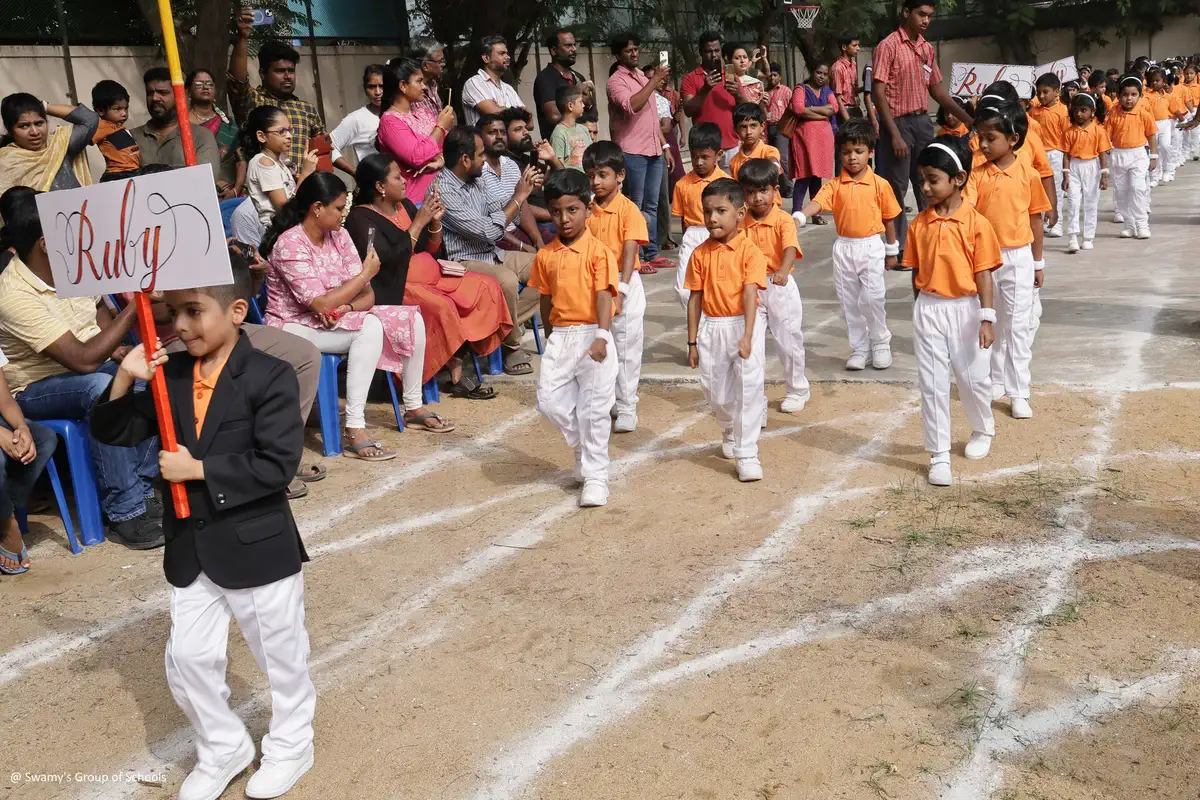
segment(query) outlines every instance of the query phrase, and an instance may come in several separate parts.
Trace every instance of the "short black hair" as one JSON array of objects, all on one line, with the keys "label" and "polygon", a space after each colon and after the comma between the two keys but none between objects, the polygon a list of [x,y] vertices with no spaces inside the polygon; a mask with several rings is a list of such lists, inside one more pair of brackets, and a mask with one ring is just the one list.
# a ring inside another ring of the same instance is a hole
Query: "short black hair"
[{"label": "short black hair", "polygon": [[852,118],[842,124],[836,137],[836,150],[839,155],[845,144],[859,144],[864,145],[870,150],[875,149],[876,139],[876,132],[871,122],[864,118]]},{"label": "short black hair", "polygon": [[838,38],[838,43],[839,47],[844,47],[849,45],[855,41],[861,38],[857,32],[849,31],[843,31]]},{"label": "short black hair", "polygon": [[209,295],[220,304],[222,308],[228,309],[237,299],[248,301],[254,294],[252,274],[250,268],[252,261],[252,247],[236,241],[229,244],[228,250],[233,282],[227,284],[198,287],[196,291]]},{"label": "short black hair", "polygon": [[994,125],[1006,136],[1017,135],[1017,142],[1013,150],[1020,149],[1024,144],[1028,130],[1028,120],[1023,107],[1019,101],[996,101],[988,99],[979,101],[974,118],[977,131],[981,125]]},{"label": "short black hair", "polygon": [[569,105],[576,100],[583,96],[583,90],[581,86],[577,85],[566,84],[558,87],[555,92],[555,102],[560,114],[565,114]]},{"label": "short black hair", "polygon": [[726,197],[734,206],[741,207],[745,205],[745,194],[740,184],[731,178],[720,178],[708,184],[702,192],[702,200],[711,197]]},{"label": "short black hair", "polygon": [[1111,68],[1105,71],[1105,78],[1115,78],[1121,76],[1121,71],[1116,68]]},{"label": "short black hair", "polygon": [[701,48],[707,43],[714,41],[723,42],[724,40],[722,35],[720,32],[713,30],[706,30],[699,35],[698,40],[698,44]]},{"label": "short black hair", "polygon": [[23,261],[27,260],[29,254],[43,236],[43,230],[36,203],[36,196],[42,192],[19,186],[8,189],[0,198],[0,206],[4,211],[4,238]]},{"label": "short black hair", "polygon": [[610,40],[610,50],[612,55],[616,56],[620,54],[623,49],[631,43],[640,47],[641,41],[638,35],[631,31],[622,31],[612,36]]},{"label": "short black hair", "polygon": [[388,66],[381,64],[369,64],[364,69],[362,81],[364,89],[366,88],[372,75],[376,75],[384,76]]},{"label": "short black hair", "polygon": [[688,138],[688,146],[690,151],[694,152],[701,149],[715,150],[719,155],[722,151],[723,136],[720,129],[716,123],[705,122],[694,125],[689,131]]},{"label": "short black hair", "polygon": [[1107,79],[1104,73],[1103,73],[1098,70],[1094,70],[1089,73],[1088,83],[1088,87],[1093,89],[1105,85]]},{"label": "short black hair", "polygon": [[499,122],[507,127],[504,117],[501,113],[485,113],[480,115],[475,126],[476,130],[481,131],[488,125],[497,122]]},{"label": "short black hair", "polygon": [[266,72],[274,63],[282,61],[289,61],[296,65],[300,63],[300,55],[296,50],[284,41],[273,39],[267,41],[261,46],[258,56],[260,70]]},{"label": "short black hair", "polygon": [[770,72],[775,73],[782,73],[783,71],[781,66],[779,62],[769,62],[769,68]]},{"label": "short black hair", "polygon": [[621,148],[611,141],[597,141],[586,148],[582,160],[582,166],[585,172],[591,170],[606,167],[612,169],[614,173],[619,173],[626,168],[624,154]]},{"label": "short black hair", "polygon": [[163,65],[157,67],[153,67],[145,71],[143,77],[143,81],[144,85],[148,85],[152,82],[164,82],[171,83],[171,75],[169,69]]},{"label": "short black hair", "polygon": [[[943,171],[952,178],[959,174],[969,174],[972,164],[973,157],[967,137],[957,137],[949,135],[943,135],[935,138],[931,144],[923,149],[917,158],[917,165],[931,167]],[[954,153],[953,159],[947,149]]]},{"label": "short black hair", "polygon": [[551,203],[564,196],[575,196],[585,205],[590,203],[592,199],[592,193],[590,183],[585,173],[572,169],[562,169],[553,171],[546,179],[543,188],[544,197],[547,203]]},{"label": "short black hair", "polygon": [[548,35],[546,39],[545,44],[548,50],[557,50],[559,45],[559,36],[563,34],[575,35],[572,31],[566,28],[559,28]]},{"label": "short black hair", "polygon": [[1047,72],[1038,77],[1035,84],[1037,88],[1048,87],[1058,91],[1061,87],[1061,82],[1058,76],[1052,72]]},{"label": "short black hair", "polygon": [[735,127],[742,121],[751,120],[756,120],[761,124],[765,124],[765,116],[761,105],[757,103],[738,103],[733,110],[733,123]]},{"label": "short black hair", "polygon": [[905,0],[903,7],[904,10],[912,10],[924,6],[928,6],[936,10],[935,0]]},{"label": "short black hair", "polygon": [[527,125],[532,123],[532,114],[526,108],[519,106],[505,108],[500,115],[504,121],[507,128],[513,121],[520,120],[526,123]]},{"label": "short black hair", "polygon": [[123,85],[113,80],[105,79],[98,82],[93,88],[91,94],[93,110],[99,113],[105,111],[121,101],[129,102],[130,95]]},{"label": "short black hair", "polygon": [[462,157],[466,156],[473,159],[476,151],[475,139],[480,136],[477,129],[471,126],[459,125],[452,128],[446,135],[443,142],[443,151],[444,163],[447,168],[452,169]]},{"label": "short black hair", "polygon": [[764,189],[777,186],[779,179],[779,169],[775,162],[762,158],[753,158],[743,163],[739,169],[737,181],[745,189]]},{"label": "short black hair", "polygon": [[489,35],[481,38],[477,55],[481,58],[490,57],[493,49],[497,45],[507,45],[506,39],[502,36],[498,35]]}]

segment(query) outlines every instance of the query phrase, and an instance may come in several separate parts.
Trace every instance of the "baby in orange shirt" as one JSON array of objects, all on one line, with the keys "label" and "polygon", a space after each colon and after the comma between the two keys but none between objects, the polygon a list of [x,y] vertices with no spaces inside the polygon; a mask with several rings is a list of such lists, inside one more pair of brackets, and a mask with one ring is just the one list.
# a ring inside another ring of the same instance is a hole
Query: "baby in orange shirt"
[{"label": "baby in orange shirt", "polygon": [[541,317],[545,322],[547,338],[537,382],[537,408],[559,429],[575,452],[575,478],[583,484],[579,505],[583,507],[604,506],[608,500],[610,413],[615,401],[618,359],[610,330],[614,298],[619,295],[617,262],[613,252],[587,229],[588,210],[592,195],[586,175],[576,169],[555,170],[545,182],[544,194],[559,236],[539,251],[532,266],[528,285],[541,293]]},{"label": "baby in orange shirt", "polygon": [[988,455],[995,429],[992,407],[989,349],[994,341],[994,321],[992,271],[1002,264],[999,240],[990,222],[963,199],[971,157],[969,145],[960,138],[941,136],[919,154],[917,164],[921,178],[920,189],[929,205],[910,224],[903,262],[914,270],[913,336],[917,359],[924,445],[931,457],[928,479],[933,486],[951,486],[950,377],[953,373],[972,432],[965,450],[966,458],[979,459]]},{"label": "baby in orange shirt", "polygon": [[685,287],[690,291],[687,309],[689,366],[700,369],[700,384],[722,430],[722,456],[736,460],[738,479],[744,482],[761,480],[764,472],[758,457],[758,439],[766,414],[764,387],[765,338],[762,325],[756,325],[759,291],[766,289],[767,257],[739,228],[745,213],[745,196],[740,184],[724,177],[707,186],[702,193],[703,213],[709,238],[696,249],[688,263]]}]

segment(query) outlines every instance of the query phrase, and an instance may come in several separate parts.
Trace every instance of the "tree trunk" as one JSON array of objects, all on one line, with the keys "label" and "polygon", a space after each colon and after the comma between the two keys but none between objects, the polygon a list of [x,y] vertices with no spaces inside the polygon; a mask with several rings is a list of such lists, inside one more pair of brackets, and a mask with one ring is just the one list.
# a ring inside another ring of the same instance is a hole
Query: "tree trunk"
[{"label": "tree trunk", "polygon": [[[184,76],[193,69],[200,67],[210,70],[216,86],[216,104],[223,109],[227,66],[229,54],[229,29],[233,8],[233,0],[195,0],[196,18],[192,21],[175,17],[174,24],[177,44]],[[138,0],[138,6],[153,35],[161,43],[163,39],[162,27],[156,0]],[[191,33],[194,24],[195,34]]]}]

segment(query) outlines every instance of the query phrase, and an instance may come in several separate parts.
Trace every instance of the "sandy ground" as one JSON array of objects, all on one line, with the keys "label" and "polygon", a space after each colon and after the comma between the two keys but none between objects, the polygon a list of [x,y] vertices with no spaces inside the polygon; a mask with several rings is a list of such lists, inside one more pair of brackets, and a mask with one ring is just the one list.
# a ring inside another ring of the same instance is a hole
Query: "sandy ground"
[{"label": "sandy ground", "polygon": [[[1122,242],[1106,221],[1094,252],[1069,257],[1052,241],[1043,323],[1035,351],[1035,419],[1017,422],[996,402],[998,436],[989,459],[970,463],[960,457],[967,424],[955,408],[956,486],[940,491],[926,486],[913,372],[906,275],[888,279],[897,364],[885,373],[844,374],[845,339],[828,275],[829,229],[805,233],[801,275],[814,400],[800,415],[778,413],[781,385],[768,386],[773,411],[761,445],[766,480],[742,486],[718,453],[719,432],[681,359],[684,341],[668,275],[651,276],[647,366],[639,431],[612,439],[615,478],[608,507],[580,512],[569,484],[571,453],[535,410],[531,381],[500,381],[500,398],[488,403],[445,400],[437,409],[460,426],[452,436],[394,432],[386,406],[373,406],[368,420],[404,458],[382,465],[330,459],[330,477],[293,506],[313,559],[305,571],[313,673],[319,689],[315,768],[289,798],[944,798],[948,800],[1195,798],[1200,794],[1200,616],[1197,612],[1200,379],[1200,283],[1192,263],[1197,164],[1155,194],[1154,240]],[[5,618],[0,635],[0,749],[13,780],[0,773],[0,798],[169,798],[193,762],[190,734],[165,685],[161,654],[169,622],[159,556],[105,544],[70,557],[56,518],[33,520],[31,574],[1,581]],[[231,698],[258,739],[269,721],[264,680],[235,629],[229,646]],[[245,775],[224,796],[243,797]]]}]

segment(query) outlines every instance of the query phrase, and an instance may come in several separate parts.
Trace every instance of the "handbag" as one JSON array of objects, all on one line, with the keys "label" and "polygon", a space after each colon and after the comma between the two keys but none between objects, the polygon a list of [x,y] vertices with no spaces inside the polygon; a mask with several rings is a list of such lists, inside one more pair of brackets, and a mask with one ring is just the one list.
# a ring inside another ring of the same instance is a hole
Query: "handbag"
[{"label": "handbag", "polygon": [[799,119],[789,104],[776,124],[776,129],[779,134],[787,138],[791,138],[799,121]]}]

